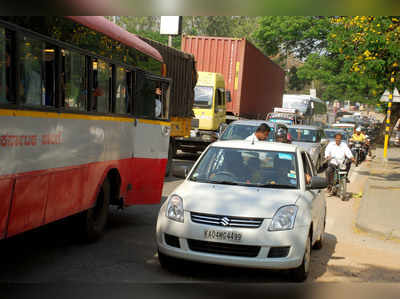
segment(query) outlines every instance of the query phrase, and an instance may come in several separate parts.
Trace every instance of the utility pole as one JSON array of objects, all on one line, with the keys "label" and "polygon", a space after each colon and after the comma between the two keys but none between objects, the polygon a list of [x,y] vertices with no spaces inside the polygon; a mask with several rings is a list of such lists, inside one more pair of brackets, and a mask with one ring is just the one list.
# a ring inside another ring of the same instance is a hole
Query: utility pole
[{"label": "utility pole", "polygon": [[172,35],[168,35],[168,46],[171,47],[172,47]]},{"label": "utility pole", "polygon": [[387,112],[386,121],[385,135],[384,148],[384,158],[386,162],[387,160],[387,152],[389,140],[390,124],[391,110],[393,98],[393,92],[394,88],[393,88],[395,80],[393,75],[390,80],[391,85],[390,88],[390,93],[388,99],[389,99]]}]

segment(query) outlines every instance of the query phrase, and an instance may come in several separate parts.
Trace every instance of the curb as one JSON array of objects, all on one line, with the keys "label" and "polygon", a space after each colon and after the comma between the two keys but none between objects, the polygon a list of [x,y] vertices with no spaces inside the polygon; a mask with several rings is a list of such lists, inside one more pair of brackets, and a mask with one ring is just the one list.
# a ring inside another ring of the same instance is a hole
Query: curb
[{"label": "curb", "polygon": [[370,187],[370,180],[369,176],[371,172],[371,168],[369,167],[365,169],[368,173],[368,178],[362,190],[362,192],[363,196],[362,196],[360,204],[357,210],[357,215],[356,220],[354,224],[356,229],[360,231],[361,232],[367,233],[371,235],[381,239],[394,241],[399,242],[400,242],[400,230],[395,230],[384,232],[383,231],[376,228],[372,227],[367,224],[363,223],[364,221],[360,219],[361,217],[360,215],[362,210],[365,208],[366,194],[368,194],[368,190]]}]

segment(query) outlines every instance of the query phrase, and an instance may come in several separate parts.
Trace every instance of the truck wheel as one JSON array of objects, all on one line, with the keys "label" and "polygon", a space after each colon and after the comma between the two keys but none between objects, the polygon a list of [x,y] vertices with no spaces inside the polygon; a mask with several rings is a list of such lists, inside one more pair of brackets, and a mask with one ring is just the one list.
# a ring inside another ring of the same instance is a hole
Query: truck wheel
[{"label": "truck wheel", "polygon": [[305,252],[303,258],[302,264],[297,268],[293,269],[290,273],[290,277],[293,282],[304,282],[307,278],[309,274],[310,270],[311,258],[311,239],[310,234],[307,239],[306,244]]},{"label": "truck wheel", "polygon": [[102,237],[104,232],[108,217],[110,196],[110,184],[108,179],[106,178],[101,188],[96,201],[95,206],[86,211],[82,213],[81,217],[83,224],[83,235],[86,240],[90,242],[96,241]]}]

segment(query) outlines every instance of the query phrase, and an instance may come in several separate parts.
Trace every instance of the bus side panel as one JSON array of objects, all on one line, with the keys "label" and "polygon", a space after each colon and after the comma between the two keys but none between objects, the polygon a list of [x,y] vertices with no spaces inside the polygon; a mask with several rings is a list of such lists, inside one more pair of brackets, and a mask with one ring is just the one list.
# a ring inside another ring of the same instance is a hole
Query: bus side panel
[{"label": "bus side panel", "polygon": [[168,158],[169,134],[165,133],[167,128],[161,122],[153,121],[140,120],[134,130],[134,161],[132,170],[133,180],[133,192],[129,192],[129,196],[125,203],[126,205],[139,204],[153,204],[160,203],[161,199],[163,182],[164,182],[165,170]]},{"label": "bus side panel", "polygon": [[8,217],[12,192],[13,179],[4,179],[0,180],[0,193],[1,197],[0,202],[0,239],[2,239],[5,237],[7,221]]},{"label": "bus side panel", "polygon": [[134,164],[134,175],[133,194],[128,199],[127,204],[156,204],[160,203],[165,173],[165,168],[167,163],[167,159],[156,159],[136,158]]},{"label": "bus side panel", "polygon": [[48,187],[49,175],[47,174],[29,175],[21,177],[17,177],[13,197],[7,236],[9,237],[40,226],[44,223],[45,203],[48,192]]},{"label": "bus side panel", "polygon": [[87,166],[80,166],[82,167],[63,171],[56,171],[50,176],[49,183],[49,190],[46,208],[45,223],[49,223],[76,213],[82,211],[85,193],[85,188],[87,180]]}]

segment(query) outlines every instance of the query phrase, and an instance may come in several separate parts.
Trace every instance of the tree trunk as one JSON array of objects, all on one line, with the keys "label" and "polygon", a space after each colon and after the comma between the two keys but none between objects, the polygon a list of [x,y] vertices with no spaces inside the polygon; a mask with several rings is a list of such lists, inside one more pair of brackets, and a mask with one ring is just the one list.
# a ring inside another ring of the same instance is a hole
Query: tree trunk
[{"label": "tree trunk", "polygon": [[[390,141],[390,137],[393,131],[393,128],[397,121],[400,117],[400,103],[392,103],[392,107],[391,111],[390,122],[389,141]],[[379,144],[384,144],[385,137],[386,119],[387,115],[386,114],[383,122],[381,126],[380,133],[376,140],[376,143]]]}]

